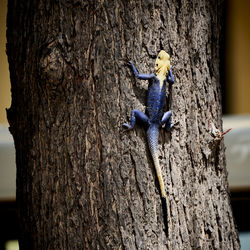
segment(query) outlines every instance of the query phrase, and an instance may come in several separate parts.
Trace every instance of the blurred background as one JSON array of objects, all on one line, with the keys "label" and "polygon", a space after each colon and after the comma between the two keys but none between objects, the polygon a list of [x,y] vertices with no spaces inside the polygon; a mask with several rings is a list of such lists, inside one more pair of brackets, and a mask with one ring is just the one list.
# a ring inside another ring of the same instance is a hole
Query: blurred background
[{"label": "blurred background", "polygon": [[[223,40],[221,55],[221,78],[223,105],[223,114],[224,129],[233,128],[225,137],[227,163],[227,167],[229,174],[229,182],[231,193],[231,198],[234,216],[240,233],[240,238],[242,246],[242,250],[250,250],[250,147],[250,0],[244,0],[238,1],[234,0],[224,0],[224,23],[222,32]],[[4,249],[11,250],[18,249],[17,234],[17,219],[15,197],[15,182],[16,178],[15,161],[15,151],[12,137],[9,133],[6,115],[6,108],[10,107],[11,102],[10,83],[8,65],[6,53],[6,26],[7,0],[1,0],[0,3],[0,250]]]}]

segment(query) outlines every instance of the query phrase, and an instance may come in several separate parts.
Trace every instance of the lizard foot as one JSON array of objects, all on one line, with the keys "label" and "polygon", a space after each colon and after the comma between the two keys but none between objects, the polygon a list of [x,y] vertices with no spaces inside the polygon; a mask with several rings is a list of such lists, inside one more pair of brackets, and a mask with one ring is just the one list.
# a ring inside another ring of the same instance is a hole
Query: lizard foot
[{"label": "lizard foot", "polygon": [[175,128],[179,127],[177,126],[179,123],[179,121],[177,121],[177,122],[173,124],[171,123],[165,124],[165,127],[166,131],[170,132],[169,131],[174,127]]},{"label": "lizard foot", "polygon": [[126,123],[123,123],[122,125],[126,130],[130,130],[134,128],[130,125]]},{"label": "lizard foot", "polygon": [[167,130],[169,132],[174,125],[175,124],[169,123],[165,125],[166,132]]}]

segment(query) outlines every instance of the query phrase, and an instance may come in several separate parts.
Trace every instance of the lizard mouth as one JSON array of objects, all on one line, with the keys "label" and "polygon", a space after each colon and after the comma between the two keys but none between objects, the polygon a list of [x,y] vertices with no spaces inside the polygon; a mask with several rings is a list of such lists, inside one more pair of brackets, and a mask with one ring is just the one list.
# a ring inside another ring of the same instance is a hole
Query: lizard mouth
[{"label": "lizard mouth", "polygon": [[157,67],[155,67],[155,72],[158,73],[159,73],[160,69]]},{"label": "lizard mouth", "polygon": [[157,67],[156,65],[155,70],[155,72],[157,75],[161,73],[166,74],[168,70],[167,67]]}]

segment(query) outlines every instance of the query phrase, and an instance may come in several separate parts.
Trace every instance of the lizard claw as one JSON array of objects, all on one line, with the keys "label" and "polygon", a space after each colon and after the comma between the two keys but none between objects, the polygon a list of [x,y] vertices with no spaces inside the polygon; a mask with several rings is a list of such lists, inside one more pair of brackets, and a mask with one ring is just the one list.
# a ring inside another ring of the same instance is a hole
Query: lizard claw
[{"label": "lizard claw", "polygon": [[[170,129],[174,127],[175,129],[177,124],[178,125],[179,123],[179,121],[175,122],[177,123],[172,124],[172,123],[169,125],[165,126],[165,129],[168,131],[172,130]],[[177,127],[178,127],[178,126],[177,126]]]},{"label": "lizard claw", "polygon": [[131,61],[127,61],[126,64],[126,66],[130,67],[131,68],[132,68],[134,64],[133,65],[133,61],[129,60]]},{"label": "lizard claw", "polygon": [[[172,123],[165,124],[165,130],[169,132],[173,127],[176,128],[176,125],[178,125],[179,124],[179,121],[177,121],[176,123],[172,124]],[[177,127],[178,127],[178,126]]]},{"label": "lizard claw", "polygon": [[175,124],[169,124],[171,125],[166,125],[165,127],[166,131],[168,131],[169,132],[174,125]]}]

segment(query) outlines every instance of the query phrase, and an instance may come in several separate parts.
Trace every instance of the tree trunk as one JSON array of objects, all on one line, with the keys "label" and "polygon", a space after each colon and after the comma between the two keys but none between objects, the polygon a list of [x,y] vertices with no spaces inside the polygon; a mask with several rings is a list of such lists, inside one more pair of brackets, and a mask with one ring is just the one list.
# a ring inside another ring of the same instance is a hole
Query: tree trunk
[{"label": "tree trunk", "polygon": [[[17,199],[20,223],[20,249],[239,249],[239,241],[231,210],[223,141],[218,140],[215,128],[222,130],[221,100],[219,78],[219,50],[221,18],[221,1],[193,0],[177,1],[76,1],[54,1],[10,0],[8,8],[7,52],[9,60],[12,89],[12,104],[7,113],[16,148],[17,178]],[[160,130],[159,149],[160,161],[167,194],[169,229],[169,241],[164,233],[163,217],[158,183],[146,140],[145,130],[138,126],[133,131],[124,132],[121,123],[127,121],[134,107],[144,111],[147,83],[136,80],[126,65],[126,60],[133,60],[141,73],[152,73],[154,59],[161,48],[171,55],[175,84],[167,90],[167,108],[173,112],[174,127],[169,134]]]}]

